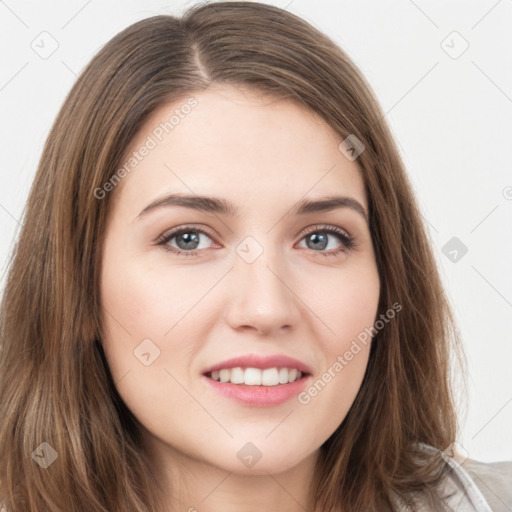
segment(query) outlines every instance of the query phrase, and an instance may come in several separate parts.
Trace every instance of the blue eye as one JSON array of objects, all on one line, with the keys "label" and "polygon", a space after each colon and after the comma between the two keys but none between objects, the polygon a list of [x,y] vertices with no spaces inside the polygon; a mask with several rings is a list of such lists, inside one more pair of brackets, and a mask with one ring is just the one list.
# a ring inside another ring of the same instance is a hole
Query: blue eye
[{"label": "blue eye", "polygon": [[[355,239],[345,231],[334,226],[314,226],[304,235],[301,241],[305,239],[309,241],[308,246],[315,253],[321,254],[325,256],[335,256],[342,252],[346,253],[356,247]],[[184,226],[160,237],[156,242],[157,245],[162,247],[166,250],[177,255],[194,256],[206,248],[198,248],[203,237],[213,239],[213,236],[205,230],[189,226]],[[336,249],[328,251],[323,250],[329,245],[329,236],[335,235],[342,246]],[[174,240],[176,245],[169,244]]]},{"label": "blue eye", "polygon": [[[189,227],[184,227],[171,232],[158,241],[157,245],[161,245],[170,252],[180,255],[192,256],[197,254],[197,247],[201,240],[201,235],[211,238],[211,236],[205,231],[201,229]],[[174,247],[168,244],[175,238],[179,247]]]},{"label": "blue eye", "polygon": [[[334,226],[315,226],[302,238],[310,241],[309,247],[317,245],[316,249],[320,249],[320,251],[312,249],[317,253],[327,256],[335,256],[342,252],[347,252],[356,247],[356,243],[354,237],[353,237],[343,230]],[[333,235],[341,241],[342,247],[327,252],[323,251],[329,244],[329,235]]]}]

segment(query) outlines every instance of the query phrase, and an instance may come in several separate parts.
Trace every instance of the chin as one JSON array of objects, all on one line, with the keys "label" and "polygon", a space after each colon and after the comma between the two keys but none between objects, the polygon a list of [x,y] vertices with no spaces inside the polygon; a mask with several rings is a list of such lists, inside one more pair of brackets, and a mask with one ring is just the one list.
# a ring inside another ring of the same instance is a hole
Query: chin
[{"label": "chin", "polygon": [[[277,474],[285,472],[298,465],[312,454],[304,451],[304,443],[298,443],[297,446],[287,445],[284,440],[276,438],[272,443],[262,437],[260,440],[256,439],[252,442],[249,441],[241,443],[235,440],[236,447],[230,447],[222,450],[218,457],[215,455],[210,459],[210,463],[225,470],[238,474],[247,475],[258,475]],[[227,456],[228,452],[233,455]],[[219,465],[219,460],[223,463]]]}]

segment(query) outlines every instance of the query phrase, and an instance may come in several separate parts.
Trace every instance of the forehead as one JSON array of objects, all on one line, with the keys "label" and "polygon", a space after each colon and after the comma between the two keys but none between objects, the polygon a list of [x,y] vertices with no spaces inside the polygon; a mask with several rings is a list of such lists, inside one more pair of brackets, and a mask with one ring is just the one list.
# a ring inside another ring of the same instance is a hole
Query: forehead
[{"label": "forehead", "polygon": [[164,104],[152,113],[129,145],[122,162],[132,169],[115,192],[121,195],[121,200],[140,207],[143,202],[165,192],[206,194],[230,198],[232,202],[240,203],[251,200],[260,208],[264,199],[275,202],[297,201],[304,196],[319,196],[338,192],[355,197],[367,208],[364,186],[359,167],[355,161],[348,160],[337,148],[343,139],[318,115],[294,101],[279,99],[251,89],[217,85],[204,91],[191,93],[171,103]]}]

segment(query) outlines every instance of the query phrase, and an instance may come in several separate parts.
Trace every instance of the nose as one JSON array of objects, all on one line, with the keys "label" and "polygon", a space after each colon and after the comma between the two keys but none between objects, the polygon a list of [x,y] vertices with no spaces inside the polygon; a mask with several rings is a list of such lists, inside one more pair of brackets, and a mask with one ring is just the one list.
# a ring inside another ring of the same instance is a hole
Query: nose
[{"label": "nose", "polygon": [[261,335],[270,336],[278,335],[279,331],[290,330],[296,326],[300,315],[300,301],[293,291],[293,281],[283,262],[283,257],[270,254],[270,250],[265,250],[255,261],[249,263],[239,256],[235,257],[234,269],[229,273],[230,285],[229,298],[226,302],[226,320],[231,327],[236,330],[252,330]]}]

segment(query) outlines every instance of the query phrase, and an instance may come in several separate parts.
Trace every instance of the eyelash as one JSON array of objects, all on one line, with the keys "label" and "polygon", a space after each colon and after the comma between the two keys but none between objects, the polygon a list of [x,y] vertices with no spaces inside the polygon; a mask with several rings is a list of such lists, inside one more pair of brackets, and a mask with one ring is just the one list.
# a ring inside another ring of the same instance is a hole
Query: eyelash
[{"label": "eyelash", "polygon": [[[332,251],[327,252],[321,251],[313,251],[313,252],[326,257],[338,256],[341,252],[348,252],[354,249],[357,245],[354,238],[343,230],[334,226],[324,225],[317,225],[312,227],[302,236],[301,240],[314,233],[327,233],[337,235],[342,243],[342,248]],[[203,250],[194,250],[186,251],[169,246],[168,242],[177,236],[186,233],[192,232],[205,234],[213,240],[212,234],[205,230],[190,226],[184,226],[160,237],[156,240],[156,246],[162,246],[167,251],[177,255],[194,256]]]}]

